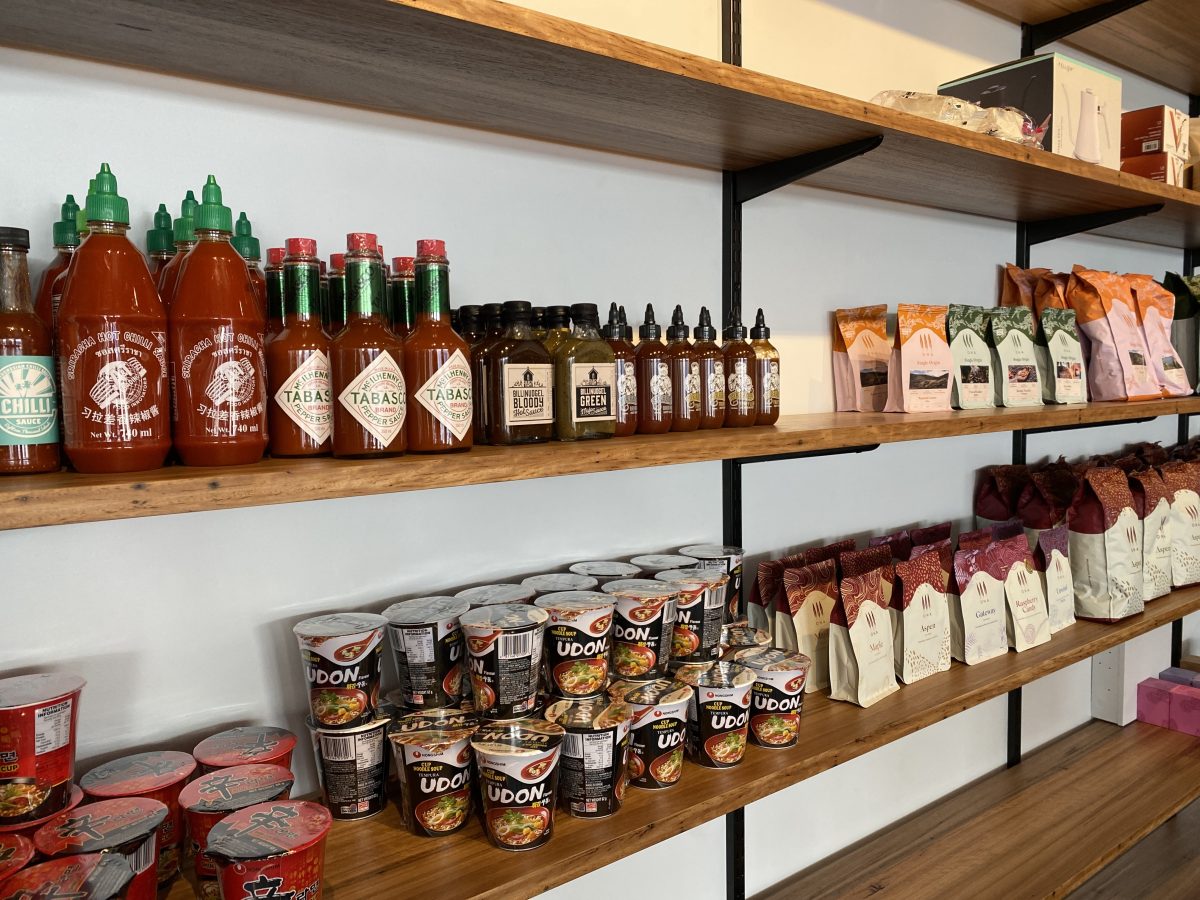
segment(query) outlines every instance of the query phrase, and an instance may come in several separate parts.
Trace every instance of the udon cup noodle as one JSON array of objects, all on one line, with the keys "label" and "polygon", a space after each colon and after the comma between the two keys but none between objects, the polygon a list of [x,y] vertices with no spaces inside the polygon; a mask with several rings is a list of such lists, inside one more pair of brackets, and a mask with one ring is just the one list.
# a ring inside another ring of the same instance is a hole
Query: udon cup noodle
[{"label": "udon cup noodle", "polygon": [[441,596],[414,598],[391,605],[382,613],[388,622],[388,632],[400,680],[399,697],[403,706],[409,710],[448,708],[458,704],[462,694],[462,680],[465,656],[459,618],[471,607],[467,599]]},{"label": "udon cup noodle", "polygon": [[729,580],[725,587],[725,605],[730,619],[736,618],[739,612],[743,567],[744,549],[736,546],[709,544],[698,544],[680,548],[679,552],[697,558],[699,568],[715,568],[728,576]]},{"label": "udon cup noodle", "polygon": [[672,638],[671,657],[673,662],[714,662],[720,655],[720,638],[725,616],[724,593],[729,577],[714,569],[690,568],[660,572],[655,575],[656,579],[672,585],[680,590]]},{"label": "udon cup noodle", "polygon": [[560,750],[565,732],[561,726],[539,719],[528,719],[515,722],[486,722],[471,739],[481,790],[485,830],[495,846],[508,850],[525,850],[541,846],[548,842],[552,835]]},{"label": "udon cup noodle", "polygon": [[631,563],[615,561],[585,561],[570,565],[569,571],[577,575],[592,577],[596,579],[600,587],[610,581],[619,579],[640,578],[643,570]]},{"label": "udon cup noodle", "polygon": [[648,554],[634,557],[630,560],[630,564],[639,567],[645,572],[653,573],[674,569],[695,567],[700,561],[694,557],[677,554]]},{"label": "udon cup noodle", "polygon": [[794,746],[797,741],[807,676],[811,666],[811,659],[806,655],[778,649],[750,648],[736,651],[732,654],[733,661],[753,670],[756,680],[752,688],[749,739],[757,745],[770,748],[784,748]]},{"label": "udon cup noodle", "polygon": [[206,774],[219,769],[252,764],[270,764],[289,769],[296,742],[296,736],[284,728],[272,726],[246,726],[232,728],[213,735],[197,744],[192,753],[199,767],[200,774]]},{"label": "udon cup noodle", "polygon": [[602,696],[583,700],[560,700],[550,704],[544,714],[546,720],[563,727],[565,731],[559,765],[559,802],[571,815],[581,818],[603,818],[618,812],[624,800],[628,781],[628,754],[633,710],[622,701]]},{"label": "udon cup noodle", "polygon": [[454,595],[457,599],[466,599],[472,609],[482,606],[502,604],[531,604],[536,594],[535,590],[524,585],[505,583],[482,585],[460,591]]},{"label": "udon cup noodle", "polygon": [[133,876],[130,864],[121,857],[105,853],[74,855],[51,860],[23,869],[6,880],[0,880],[0,900],[50,900],[54,898],[69,898],[73,900],[111,900],[133,897],[125,891]]},{"label": "udon cup noodle", "polygon": [[29,823],[62,811],[68,802],[74,775],[77,719],[80,695],[85,681],[78,676],[54,673],[17,676],[0,680],[0,827]]},{"label": "udon cup noodle", "polygon": [[666,676],[676,614],[676,600],[680,589],[664,582],[648,579],[628,579],[609,582],[602,590],[616,598],[613,641],[613,670],[617,676],[629,680],[651,681]]},{"label": "udon cup noodle", "polygon": [[411,832],[422,837],[438,837],[458,831],[469,821],[472,803],[472,756],[469,742],[479,727],[478,720],[471,714],[455,710],[432,710],[402,716],[387,729],[400,775],[403,820]]},{"label": "udon cup noodle", "polygon": [[476,714],[485,719],[510,719],[533,715],[537,706],[540,668],[545,625],[549,617],[546,611],[533,606],[501,604],[476,608],[464,613],[460,620],[466,641]]},{"label": "udon cup noodle", "polygon": [[544,574],[526,577],[521,583],[525,587],[533,589],[538,596],[553,593],[569,591],[592,591],[597,589],[599,581],[595,577],[568,572]]},{"label": "udon cup noodle", "polygon": [[553,697],[577,699],[602,695],[608,680],[615,598],[607,594],[589,591],[565,591],[545,595],[535,600],[535,606],[549,613],[544,639],[549,691]]},{"label": "udon cup noodle", "polygon": [[754,648],[767,648],[771,646],[772,640],[770,633],[761,629],[754,628],[743,622],[727,624],[721,628],[720,649],[723,658],[731,657],[733,653],[741,649]]},{"label": "udon cup noodle", "polygon": [[82,802],[84,795],[82,789],[72,783],[66,806],[58,812],[35,820],[18,824],[0,826],[0,835],[14,834],[29,838],[43,825],[62,813],[75,809]]},{"label": "udon cup noodle", "polygon": [[750,703],[756,673],[741,665],[727,661],[701,665],[686,665],[677,670],[674,677],[694,687],[695,695],[689,705],[687,750],[689,759],[700,765],[713,768],[731,767],[741,762],[746,748]]},{"label": "udon cup noodle", "polygon": [[167,806],[156,800],[144,798],[119,798],[85,804],[69,812],[61,813],[37,831],[32,839],[40,855],[54,858],[78,854],[109,853],[127,861],[133,872],[126,896],[130,900],[156,900],[159,883],[156,864],[159,831],[169,817]]},{"label": "udon cup noodle", "polygon": [[0,886],[8,878],[27,865],[32,861],[35,851],[34,844],[29,838],[15,834],[2,834],[0,838]]},{"label": "udon cup noodle", "polygon": [[197,764],[190,754],[177,751],[151,751],[119,758],[89,771],[80,781],[80,786],[89,798],[143,797],[161,802],[168,808],[168,813],[159,830],[157,855],[159,884],[164,883],[178,874],[184,839],[184,818],[178,801],[179,793],[195,770]]},{"label": "udon cup noodle", "polygon": [[252,764],[226,768],[204,775],[189,783],[180,794],[180,803],[185,812],[198,887],[198,893],[202,900],[219,900],[216,882],[217,866],[205,851],[209,832],[223,818],[230,813],[248,806],[271,801],[287,799],[293,784],[293,775],[288,769],[272,764]]},{"label": "udon cup noodle", "polygon": [[386,807],[389,764],[386,731],[391,719],[380,717],[351,729],[328,730],[317,727],[311,717],[306,720],[312,741],[318,777],[325,803],[334,819],[343,820],[361,819],[376,815]]},{"label": "udon cup noodle", "polygon": [[669,679],[662,679],[651,682],[618,681],[609,687],[609,695],[628,704],[633,712],[628,770],[630,784],[644,789],[662,789],[677,784],[682,774],[689,702],[693,695],[693,689],[685,683]]},{"label": "udon cup noodle", "polygon": [[332,821],[329,811],[315,802],[284,800],[257,804],[231,813],[214,826],[208,837],[208,853],[217,863],[221,898],[285,898],[319,900],[324,894],[324,867],[325,845]]},{"label": "udon cup noodle", "polygon": [[387,621],[383,616],[364,613],[340,613],[307,619],[300,622],[293,629],[298,641],[309,690],[311,716],[322,729],[353,728],[374,719],[380,690],[382,644]]}]

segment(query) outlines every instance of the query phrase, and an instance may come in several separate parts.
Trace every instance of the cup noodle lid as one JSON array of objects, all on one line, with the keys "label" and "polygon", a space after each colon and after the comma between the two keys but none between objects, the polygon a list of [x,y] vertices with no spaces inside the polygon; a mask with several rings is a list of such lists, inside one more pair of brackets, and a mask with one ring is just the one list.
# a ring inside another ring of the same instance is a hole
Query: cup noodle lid
[{"label": "cup noodle lid", "polygon": [[631,558],[630,563],[639,567],[646,571],[657,572],[670,569],[694,567],[699,561],[696,557],[679,554],[649,554]]},{"label": "cup noodle lid", "polygon": [[369,632],[387,625],[387,620],[381,615],[366,613],[335,613],[303,620],[295,625],[293,629],[295,635],[300,638],[321,640],[328,638],[348,636]]},{"label": "cup noodle lid", "polygon": [[642,570],[635,564],[616,561],[596,560],[575,563],[569,567],[570,571],[578,575],[597,577],[607,577],[634,578],[640,575]]},{"label": "cup noodle lid", "polygon": [[288,730],[272,726],[247,726],[228,729],[203,740],[194,749],[192,754],[198,764],[210,768],[223,768],[250,764],[263,760],[272,760],[280,758],[292,752],[296,743],[296,737]]},{"label": "cup noodle lid", "polygon": [[391,624],[396,626],[411,625],[424,625],[458,618],[470,608],[470,602],[466,598],[445,596],[427,596],[401,601],[388,606],[383,612],[384,618]]},{"label": "cup noodle lid", "polygon": [[202,776],[185,786],[179,796],[179,805],[191,813],[210,813],[229,812],[253,805],[270,801],[285,795],[290,790],[294,780],[291,772],[284,767],[270,764],[250,764],[220,769]]},{"label": "cup noodle lid", "polygon": [[730,545],[706,544],[697,544],[680,548],[680,553],[700,559],[722,559],[727,557],[744,555],[744,548]]},{"label": "cup noodle lid", "polygon": [[582,700],[559,700],[547,706],[544,715],[546,720],[561,726],[570,732],[604,731],[615,728],[629,721],[633,713],[631,707],[623,701],[601,696]]},{"label": "cup noodle lid", "polygon": [[597,610],[611,610],[615,603],[615,597],[597,591],[583,590],[571,590],[545,594],[534,601],[534,606],[553,613],[566,612],[569,617],[571,613],[579,613]]},{"label": "cup noodle lid", "polygon": [[33,836],[34,845],[41,854],[52,857],[117,849],[132,842],[137,842],[153,834],[168,816],[168,809],[165,804],[148,798],[126,797],[85,804],[72,811],[61,813],[39,829]]},{"label": "cup noodle lid", "polygon": [[73,900],[106,900],[121,897],[124,889],[133,877],[132,866],[123,856],[109,853],[63,856],[22,870],[0,883],[0,900],[49,900],[53,898],[69,898]]},{"label": "cup noodle lid", "polygon": [[739,688],[751,686],[757,678],[752,670],[741,664],[728,662],[684,664],[675,673],[675,678],[694,687],[719,688]]},{"label": "cup noodle lid", "polygon": [[82,677],[64,673],[39,673],[0,679],[0,709],[7,709],[46,703],[52,700],[72,694],[82,689],[86,683]]},{"label": "cup noodle lid", "polygon": [[743,622],[722,626],[720,644],[731,649],[750,647],[769,647],[771,643],[771,637],[769,633],[763,630],[754,628]]},{"label": "cup noodle lid", "polygon": [[811,667],[812,661],[806,654],[780,649],[761,647],[752,647],[735,650],[729,657],[736,663],[757,671],[781,672],[786,671],[806,671]]},{"label": "cup noodle lid", "polygon": [[60,810],[36,820],[8,825],[0,826],[0,834],[13,833],[31,837],[37,829],[56,817],[79,806],[85,796],[82,790],[77,784],[71,784],[67,804]]},{"label": "cup noodle lid", "polygon": [[566,732],[559,724],[535,719],[505,721],[487,722],[473,736],[471,743],[473,749],[494,755],[531,756],[539,755],[560,745]]},{"label": "cup noodle lid", "polygon": [[322,840],[331,828],[332,816],[324,806],[310,801],[281,800],[253,805],[231,813],[214,826],[208,837],[206,851],[209,855],[228,860],[242,860],[261,859],[303,851]]},{"label": "cup noodle lid", "polygon": [[465,628],[493,627],[499,629],[510,629],[534,626],[546,622],[550,616],[544,610],[533,606],[513,604],[501,604],[475,608],[462,615],[459,623]]},{"label": "cup noodle lid", "polygon": [[80,779],[80,785],[86,794],[93,797],[107,798],[136,796],[163,789],[184,781],[191,776],[196,767],[196,761],[190,754],[178,751],[157,750],[122,757],[91,770]]},{"label": "cup noodle lid", "polygon": [[684,682],[669,678],[647,682],[617,681],[609,686],[608,693],[613,699],[637,706],[666,706],[688,701],[692,697],[693,688]]},{"label": "cup noodle lid", "polygon": [[517,604],[530,602],[534,597],[536,592],[533,588],[522,585],[504,583],[482,585],[460,591],[454,597],[467,600],[472,608],[495,604]]},{"label": "cup noodle lid", "polygon": [[35,850],[33,842],[26,837],[16,834],[2,834],[0,838],[0,883],[13,874],[24,867],[32,860]]},{"label": "cup noodle lid", "polygon": [[459,742],[473,736],[479,729],[479,721],[472,713],[454,709],[442,709],[416,712],[401,716],[389,726],[387,733],[390,740],[395,744],[420,747],[426,749]]},{"label": "cup noodle lid", "polygon": [[673,584],[702,584],[710,587],[724,585],[729,581],[729,576],[723,572],[712,568],[705,569],[699,568],[684,568],[664,571],[655,574],[655,579]]},{"label": "cup noodle lid", "polygon": [[586,591],[595,589],[598,584],[597,579],[591,576],[572,573],[551,573],[527,577],[520,583],[526,587],[531,588],[540,594],[569,591]]},{"label": "cup noodle lid", "polygon": [[651,579],[622,579],[607,583],[602,588],[603,592],[617,596],[641,600],[665,600],[679,595],[681,589],[666,582]]}]

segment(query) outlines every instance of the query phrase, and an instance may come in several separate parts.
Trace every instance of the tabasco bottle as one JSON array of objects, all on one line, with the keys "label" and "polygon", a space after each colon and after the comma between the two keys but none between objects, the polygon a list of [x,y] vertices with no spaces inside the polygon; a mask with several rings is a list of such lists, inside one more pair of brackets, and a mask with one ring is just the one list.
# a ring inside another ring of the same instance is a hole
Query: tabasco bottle
[{"label": "tabasco bottle", "polygon": [[669,356],[661,341],[661,327],[656,323],[652,304],[647,304],[644,321],[639,327],[639,342],[636,349],[636,366],[638,397],[638,434],[658,434],[670,431],[672,423],[672,391]]},{"label": "tabasco bottle", "polygon": [[693,330],[694,343],[692,348],[693,356],[699,365],[700,379],[700,429],[722,428],[725,422],[726,408],[725,396],[726,386],[724,355],[721,349],[716,343],[717,332],[711,321],[709,310],[702,306],[698,324]]},{"label": "tabasco bottle", "polygon": [[391,297],[393,320],[393,329],[402,340],[410,333],[415,322],[415,261],[413,257],[395,257],[392,261],[392,274],[389,281],[389,293]]},{"label": "tabasco bottle", "polygon": [[616,302],[610,304],[608,323],[602,328],[602,336],[613,350],[616,369],[616,415],[614,437],[630,436],[636,432],[638,419],[637,394],[636,355],[634,347],[626,334],[627,326],[621,320]]},{"label": "tabasco bottle", "polygon": [[260,266],[261,260],[260,241],[252,234],[252,224],[243,210],[234,224],[234,235],[230,244],[246,262],[253,286],[260,303],[261,314],[266,317],[266,287],[264,274]]},{"label": "tabasco bottle", "polygon": [[186,255],[195,245],[194,217],[198,204],[192,191],[189,190],[181,204],[181,216],[175,219],[173,225],[173,240],[176,252],[173,258],[159,271],[157,283],[162,302],[168,310],[174,297],[179,270]]},{"label": "tabasco bottle", "polygon": [[[500,339],[492,345],[488,354],[485,385],[490,393],[488,407],[490,412],[489,439],[491,444],[508,445],[549,441],[554,432],[554,372],[553,359],[543,345],[533,337],[531,325],[531,305],[524,301],[508,301],[503,306],[505,330]],[[483,389],[477,382],[474,386],[477,391]],[[477,422],[474,426],[477,434],[480,427]]]},{"label": "tabasco bottle", "polygon": [[468,449],[472,446],[473,402],[470,354],[467,342],[450,327],[449,269],[443,240],[419,240],[415,264],[417,298],[415,327],[404,344],[405,380],[409,394],[408,446],[414,452],[437,452]]},{"label": "tabasco bottle", "polygon": [[755,354],[757,387],[756,398],[756,425],[774,425],[780,414],[780,360],[778,351],[770,342],[770,329],[766,326],[763,311],[760,307],[757,311],[755,324],[750,330],[751,346]]},{"label": "tabasco bottle", "polygon": [[265,322],[246,263],[230,243],[233,225],[231,210],[222,203],[222,192],[214,177],[209,175],[194,222],[197,243],[183,260],[169,314],[175,447],[183,464],[191,466],[218,466],[247,464],[261,460],[267,444],[266,376],[265,367]]},{"label": "tabasco bottle", "polygon": [[325,333],[320,317],[320,283],[316,241],[308,238],[289,238],[282,274],[284,283],[283,328],[267,342],[266,354],[269,383],[269,446],[271,455],[292,457],[324,455],[330,453],[333,415],[329,336]]},{"label": "tabasco bottle", "polygon": [[52,288],[59,275],[65,272],[80,242],[76,224],[79,208],[72,194],[68,194],[60,209],[60,220],[54,223],[52,227],[53,242],[56,253],[54,258],[42,273],[35,300],[35,312],[49,331],[52,342],[56,323],[56,310],[52,304]]},{"label": "tabasco bottle", "polygon": [[27,264],[29,235],[26,229],[0,227],[0,474],[28,474],[57,471],[60,467],[59,424],[55,370],[50,330],[35,313]]},{"label": "tabasco bottle", "polygon": [[404,372],[404,344],[391,329],[386,314],[385,285],[382,262],[375,235],[368,233],[347,234],[347,250],[343,257],[347,319],[345,326],[333,339],[331,346],[331,367],[334,397],[333,452],[336,457],[378,457],[399,455],[406,450],[406,418],[409,413]]},{"label": "tabasco bottle", "polygon": [[681,306],[677,305],[673,311],[672,322],[667,331],[667,348],[672,388],[672,421],[671,430],[684,432],[697,430],[700,423],[700,364],[695,358],[688,338],[689,330],[684,318]]},{"label": "tabasco bottle", "polygon": [[59,315],[57,350],[62,380],[64,448],[69,461],[81,473],[111,473],[143,470],[161,467],[170,448],[169,402],[167,376],[167,317],[144,258],[128,238],[129,219],[128,202],[117,194],[117,182],[108,165],[103,163],[95,181],[95,192],[88,198],[86,214],[89,233],[77,251],[66,275]]},{"label": "tabasco bottle", "polygon": [[330,257],[327,275],[328,287],[328,298],[324,314],[326,332],[333,338],[346,326],[349,316],[344,265],[344,253],[332,253]]},{"label": "tabasco bottle", "polygon": [[754,426],[757,417],[756,394],[756,359],[754,351],[746,341],[747,331],[735,309],[732,315],[731,324],[725,329],[723,351],[726,380],[726,406],[725,427]]},{"label": "tabasco bottle", "polygon": [[284,312],[284,278],[283,267],[286,251],[284,247],[272,247],[267,250],[267,264],[264,274],[266,305],[266,337],[268,341],[283,328]]},{"label": "tabasco bottle", "polygon": [[173,225],[171,216],[165,204],[160,204],[153,217],[154,227],[146,231],[146,247],[151,275],[157,279],[158,274],[174,256],[176,252],[173,243]]}]

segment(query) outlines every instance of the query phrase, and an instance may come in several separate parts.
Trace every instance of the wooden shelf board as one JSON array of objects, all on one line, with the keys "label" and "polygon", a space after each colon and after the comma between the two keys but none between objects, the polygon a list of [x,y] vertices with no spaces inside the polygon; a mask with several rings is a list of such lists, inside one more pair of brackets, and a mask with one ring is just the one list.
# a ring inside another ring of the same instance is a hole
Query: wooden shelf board
[{"label": "wooden shelf board", "polygon": [[326,499],[750,457],[1046,427],[1062,427],[1182,413],[1200,413],[1200,397],[1173,400],[919,414],[829,413],[784,416],[775,427],[728,429],[520,447],[479,447],[457,454],[407,456],[380,460],[270,459],[250,466],[215,468],[169,467],[148,472],[118,475],[83,475],[71,472],[0,479],[0,530]]},{"label": "wooden shelf board", "polygon": [[[1065,38],[1064,43],[1188,95],[1200,95],[1200,66],[1196,65],[1195,46],[1200,40],[1200,5],[1191,0],[1148,0],[1144,4],[1127,10]],[[974,4],[1018,23],[1038,24],[1100,4],[1101,0],[968,0]],[[1019,45],[1014,44],[1013,58],[1018,56]]]},{"label": "wooden shelf board", "polygon": [[[970,667],[955,663],[951,670],[909,685],[866,710],[816,694],[806,697],[798,747],[771,751],[751,746],[739,767],[715,771],[687,764],[680,784],[666,791],[650,792],[630,788],[623,810],[604,820],[580,820],[556,812],[554,836],[544,848],[522,853],[503,852],[488,845],[476,818],[458,835],[437,839],[418,839],[404,831],[395,807],[366,822],[335,824],[327,852],[326,877],[336,896],[389,896],[436,897],[440,900],[473,897],[501,900],[533,896],[720,816],[1006,692],[1200,609],[1200,587],[1179,590],[1150,604],[1144,613],[1115,624],[1081,622],[1055,635],[1049,644]],[[171,899],[185,897],[187,888],[181,885]]]},{"label": "wooden shelf board", "polygon": [[[831,897],[870,897],[880,893],[895,896],[970,896],[975,898],[1062,897],[1200,795],[1200,739],[1135,721],[1124,728],[1096,720],[1031,754],[1020,766],[992,774],[756,896],[755,900],[814,900]],[[1150,896],[1144,890],[1110,896]]]},{"label": "wooden shelf board", "polygon": [[806,185],[993,218],[1030,221],[1164,203],[1162,212],[1098,230],[1107,235],[1176,247],[1200,246],[1200,194],[1005,142],[824,91],[491,0],[293,0],[287,3],[247,4],[233,0],[14,0],[0,5],[0,43],[514,135],[716,170],[735,170],[876,135],[886,138],[878,150],[805,179]]}]

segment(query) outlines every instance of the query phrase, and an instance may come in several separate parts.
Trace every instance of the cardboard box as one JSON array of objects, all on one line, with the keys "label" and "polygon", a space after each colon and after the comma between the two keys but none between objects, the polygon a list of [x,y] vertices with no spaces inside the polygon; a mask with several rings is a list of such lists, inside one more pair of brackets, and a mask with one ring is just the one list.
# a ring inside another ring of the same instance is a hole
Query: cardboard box
[{"label": "cardboard box", "polygon": [[1121,159],[1159,153],[1167,153],[1181,157],[1186,165],[1189,155],[1189,144],[1190,120],[1183,111],[1166,106],[1156,106],[1127,112],[1122,115],[1121,132]]},{"label": "cardboard box", "polygon": [[1119,77],[1058,53],[1049,53],[1004,64],[939,85],[938,94],[953,96],[987,107],[1015,107],[1023,111],[1038,125],[1049,120],[1044,147],[1055,153],[1116,169],[1120,168],[1122,88]]},{"label": "cardboard box", "polygon": [[1171,693],[1176,684],[1151,677],[1137,684],[1137,720],[1165,728],[1169,726],[1169,714]]},{"label": "cardboard box", "polygon": [[1200,689],[1179,685],[1175,685],[1170,692],[1168,726],[1172,730],[1191,735],[1200,737]]},{"label": "cardboard box", "polygon": [[1181,158],[1169,153],[1160,153],[1128,158],[1121,161],[1122,172],[1185,188],[1186,165]]}]

